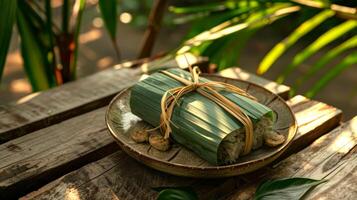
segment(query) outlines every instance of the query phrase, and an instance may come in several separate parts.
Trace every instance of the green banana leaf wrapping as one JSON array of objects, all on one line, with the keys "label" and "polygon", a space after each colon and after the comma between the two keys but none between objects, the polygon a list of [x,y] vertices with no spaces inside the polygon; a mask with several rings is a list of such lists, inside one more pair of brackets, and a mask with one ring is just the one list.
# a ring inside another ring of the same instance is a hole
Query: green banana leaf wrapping
[{"label": "green banana leaf wrapping", "polygon": [[[242,151],[245,139],[244,126],[230,114],[211,100],[195,92],[191,92],[180,98],[175,106],[171,119],[172,123],[171,127],[172,129],[171,138],[178,143],[193,151],[199,156],[212,164],[218,165],[230,162],[234,162]],[[168,90],[176,87],[183,86],[180,82],[162,73],[157,72],[133,86],[131,92],[130,106],[132,113],[136,115],[156,128],[159,124],[161,111],[160,106],[162,96]],[[274,112],[269,108],[255,101],[243,96],[223,91],[219,92],[233,102],[240,106],[245,113],[249,116],[254,125],[254,140],[253,149],[259,148],[263,142],[264,130],[271,130],[272,122],[274,119]],[[234,150],[238,155],[234,155],[234,159],[225,159],[226,154],[230,154],[231,152],[221,153],[222,149],[223,143],[228,144],[229,148],[234,148],[239,147],[239,149]],[[168,69],[169,72],[182,77],[191,81],[191,74],[181,69]],[[264,119],[269,122],[261,125],[259,130],[257,130],[257,124]],[[210,80],[201,77],[199,82],[206,82]]]}]

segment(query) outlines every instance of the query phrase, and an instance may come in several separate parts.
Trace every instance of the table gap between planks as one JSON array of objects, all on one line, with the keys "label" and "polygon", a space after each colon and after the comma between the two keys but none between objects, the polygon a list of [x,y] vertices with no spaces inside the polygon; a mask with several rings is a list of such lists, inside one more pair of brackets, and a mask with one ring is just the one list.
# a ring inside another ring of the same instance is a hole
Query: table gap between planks
[{"label": "table gap between planks", "polygon": [[[9,199],[26,195],[23,199],[50,199],[65,198],[73,192],[84,198],[118,197],[120,199],[128,199],[143,198],[153,199],[157,194],[151,190],[151,186],[176,185],[193,185],[202,197],[217,197],[226,194],[240,184],[250,185],[243,177],[214,180],[193,179],[177,177],[161,173],[143,166],[130,158],[118,148],[114,141],[108,133],[104,121],[105,107],[113,96],[121,90],[134,84],[140,78],[141,67],[134,69],[119,67],[106,70],[91,76],[39,94],[30,96],[28,101],[15,105],[3,106],[0,110],[0,136],[2,143],[0,147],[0,199],[4,198]],[[320,102],[309,100],[299,95],[287,101],[296,115],[299,126],[299,132],[293,143],[284,156],[286,157],[291,154],[299,151],[315,140],[335,127],[339,125],[342,113],[340,110]],[[248,80],[262,85],[283,97],[288,98],[289,88],[245,72],[238,68],[232,68],[221,72],[221,75]],[[168,66],[176,66],[177,62],[170,60]]]}]

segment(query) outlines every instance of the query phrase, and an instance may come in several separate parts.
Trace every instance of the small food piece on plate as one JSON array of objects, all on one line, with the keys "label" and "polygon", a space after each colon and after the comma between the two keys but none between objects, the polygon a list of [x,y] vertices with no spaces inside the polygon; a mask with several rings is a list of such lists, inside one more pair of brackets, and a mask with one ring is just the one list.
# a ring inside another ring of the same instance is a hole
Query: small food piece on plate
[{"label": "small food piece on plate", "polygon": [[149,142],[151,146],[160,151],[167,151],[170,147],[170,143],[169,139],[165,139],[164,137],[159,134],[151,134],[149,137]]},{"label": "small food piece on plate", "polygon": [[267,146],[274,147],[280,145],[285,142],[285,137],[272,130],[266,134],[264,138],[265,139],[265,143]]},{"label": "small food piece on plate", "polygon": [[145,130],[141,130],[139,131],[135,131],[131,132],[131,137],[133,140],[134,141],[138,143],[140,143],[147,142],[149,138],[149,135],[147,131]]}]

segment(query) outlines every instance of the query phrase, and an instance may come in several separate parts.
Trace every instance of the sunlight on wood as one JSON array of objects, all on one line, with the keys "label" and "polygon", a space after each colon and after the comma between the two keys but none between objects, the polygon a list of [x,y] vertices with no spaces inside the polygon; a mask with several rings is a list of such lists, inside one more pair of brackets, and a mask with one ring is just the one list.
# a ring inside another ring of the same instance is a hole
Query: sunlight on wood
[{"label": "sunlight on wood", "polygon": [[233,67],[235,68],[229,68],[219,72],[220,75],[226,77],[231,78],[235,78],[250,81],[258,84],[259,85],[263,86],[267,89],[277,94],[281,94],[285,93],[286,95],[281,97],[286,98],[288,97],[289,87],[288,87],[284,85],[280,85],[274,82],[267,80],[263,78],[247,72],[237,67]]},{"label": "sunlight on wood", "polygon": [[[323,108],[326,106],[323,104],[317,104],[310,107],[306,110],[304,110],[300,112],[295,113],[295,115],[297,119],[298,125],[302,125],[307,123],[313,121],[313,119],[317,118],[317,116],[321,116],[322,117],[325,112],[323,112]],[[312,114],[306,115],[307,112]]]},{"label": "sunlight on wood", "polygon": [[350,125],[347,130],[345,130],[338,135],[338,136],[332,144],[332,150],[341,153],[346,153],[356,145],[357,141],[357,117],[356,117],[351,120]]},{"label": "sunlight on wood", "polygon": [[17,101],[16,100],[16,104],[21,104],[27,102],[32,99],[39,95],[40,94],[42,93],[40,92],[35,92],[37,93],[33,93],[26,96],[22,98]]},{"label": "sunlight on wood", "polygon": [[16,93],[30,93],[32,91],[31,86],[27,80],[25,79],[18,79],[11,81],[10,86],[10,88],[11,92]]},{"label": "sunlight on wood", "polygon": [[350,125],[351,131],[355,133],[354,136],[355,138],[357,135],[356,136],[357,132],[357,117],[353,117],[355,118],[351,119],[351,127]]},{"label": "sunlight on wood", "polygon": [[92,29],[92,30],[82,34],[79,36],[79,40],[81,44],[86,43],[87,43],[97,40],[102,36],[102,32],[100,30],[96,29]]},{"label": "sunlight on wood", "polygon": [[66,194],[65,199],[68,200],[80,200],[80,195],[78,191],[78,189],[71,187],[73,188],[69,188],[66,190]]}]

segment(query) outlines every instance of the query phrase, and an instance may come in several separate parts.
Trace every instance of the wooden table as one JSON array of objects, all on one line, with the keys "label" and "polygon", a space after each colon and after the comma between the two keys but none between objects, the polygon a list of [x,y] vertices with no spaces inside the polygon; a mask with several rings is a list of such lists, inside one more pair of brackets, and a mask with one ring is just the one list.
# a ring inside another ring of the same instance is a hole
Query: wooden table
[{"label": "wooden table", "polygon": [[340,123],[342,111],[324,103],[298,96],[288,99],[289,87],[277,84],[235,68],[222,71],[221,75],[249,80],[262,85],[285,98],[296,115],[299,130],[292,145],[278,162],[257,172],[243,176],[219,179],[198,179],[177,177],[153,170],[137,162],[121,151],[108,132],[104,120],[106,106],[114,95],[123,89],[134,84],[141,77],[137,69],[115,67],[96,74],[48,91],[31,95],[14,104],[0,107],[0,199],[11,199],[15,198],[32,199],[155,199],[157,193],[151,187],[166,186],[191,186],[198,193],[201,199],[250,199],[259,183],[270,178],[299,176],[320,179],[329,179],[327,183],[320,185],[309,194],[308,199],[357,199],[357,146],[357,117],[345,123]]}]

